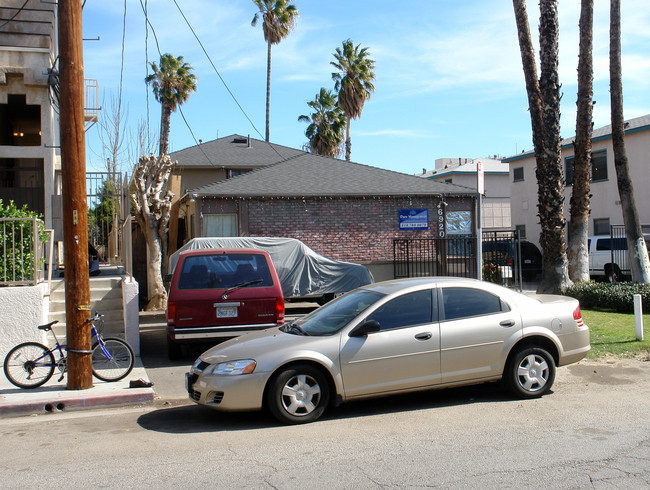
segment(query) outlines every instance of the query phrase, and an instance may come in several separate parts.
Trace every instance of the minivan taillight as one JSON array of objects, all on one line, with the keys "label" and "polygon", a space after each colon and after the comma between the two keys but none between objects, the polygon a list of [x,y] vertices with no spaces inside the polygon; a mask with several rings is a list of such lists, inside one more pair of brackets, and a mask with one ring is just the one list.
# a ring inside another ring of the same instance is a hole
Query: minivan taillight
[{"label": "minivan taillight", "polygon": [[174,325],[175,323],[176,307],[175,302],[168,302],[167,307],[167,314],[166,312],[167,320],[167,324],[170,325]]},{"label": "minivan taillight", "polygon": [[283,297],[280,297],[276,299],[276,316],[277,320],[276,320],[278,324],[284,324],[285,306]]}]

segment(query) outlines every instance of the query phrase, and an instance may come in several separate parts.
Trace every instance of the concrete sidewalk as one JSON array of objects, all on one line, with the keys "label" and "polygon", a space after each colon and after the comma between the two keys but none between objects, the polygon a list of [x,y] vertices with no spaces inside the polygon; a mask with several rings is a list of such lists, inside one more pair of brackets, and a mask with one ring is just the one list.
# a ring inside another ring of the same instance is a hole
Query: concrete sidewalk
[{"label": "concrete sidewalk", "polygon": [[16,387],[8,382],[3,372],[0,378],[0,418],[36,414],[43,414],[92,408],[100,408],[152,403],[154,399],[154,388],[129,388],[130,381],[141,379],[149,381],[147,375],[140,358],[136,356],[134,368],[131,373],[124,379],[116,382],[103,382],[93,377],[93,387],[86,390],[70,390],[66,388],[67,377],[57,383],[59,375],[57,370],[50,380],[43,386],[33,389],[23,389]]}]

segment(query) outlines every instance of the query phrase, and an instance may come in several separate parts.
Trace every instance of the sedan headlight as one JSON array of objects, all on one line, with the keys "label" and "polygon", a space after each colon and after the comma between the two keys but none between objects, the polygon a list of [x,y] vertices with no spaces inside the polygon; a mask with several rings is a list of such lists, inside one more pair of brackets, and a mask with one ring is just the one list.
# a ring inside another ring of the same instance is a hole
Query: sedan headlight
[{"label": "sedan headlight", "polygon": [[222,375],[227,376],[234,375],[251,374],[254,370],[256,366],[256,361],[251,359],[247,359],[245,360],[239,360],[226,362],[213,365],[209,370],[209,374],[216,375]]}]

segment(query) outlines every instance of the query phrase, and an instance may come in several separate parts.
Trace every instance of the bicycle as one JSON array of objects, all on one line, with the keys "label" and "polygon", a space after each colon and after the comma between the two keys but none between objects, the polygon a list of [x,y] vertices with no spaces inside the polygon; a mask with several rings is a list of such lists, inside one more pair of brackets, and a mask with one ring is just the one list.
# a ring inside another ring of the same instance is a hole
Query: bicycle
[{"label": "bicycle", "polygon": [[[66,371],[67,352],[67,346],[59,342],[51,327],[59,321],[55,320],[47,324],[36,327],[46,332],[51,331],[56,345],[50,348],[36,342],[26,342],[18,345],[9,351],[4,361],[4,371],[7,378],[12,384],[20,388],[31,389],[41,386],[51,378],[56,368],[61,372],[58,382],[62,380]],[[135,357],[131,346],[124,340],[117,338],[103,338],[100,332],[103,315],[97,313],[86,321],[91,324],[91,336],[96,339],[90,352],[91,356],[93,375],[101,381],[112,382],[120,380],[127,376],[133,369]]]}]

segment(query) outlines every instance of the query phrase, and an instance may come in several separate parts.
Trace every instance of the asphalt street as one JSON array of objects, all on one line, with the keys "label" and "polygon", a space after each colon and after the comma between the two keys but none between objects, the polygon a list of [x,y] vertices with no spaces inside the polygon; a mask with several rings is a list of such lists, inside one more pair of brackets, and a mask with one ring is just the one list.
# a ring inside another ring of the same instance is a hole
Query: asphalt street
[{"label": "asphalt street", "polygon": [[186,403],[165,406],[165,402],[145,406],[0,419],[0,436],[6,449],[1,462],[4,489],[43,486],[130,488],[196,488],[208,486],[222,488],[421,488],[644,488],[650,487],[650,425],[647,402],[650,398],[650,363],[635,360],[587,361],[559,369],[554,392],[538,400],[513,400],[490,385],[438,391],[348,404],[331,411],[316,423],[300,426],[281,427],[270,417],[261,413],[223,414]]},{"label": "asphalt street", "polygon": [[539,400],[516,401],[492,384],[349,403],[328,411],[320,421],[302,426],[282,426],[265,413],[219,413],[194,405],[185,396],[183,374],[203,347],[197,346],[180,361],[171,363],[165,358],[164,325],[142,324],[142,359],[157,395],[154,404],[0,419],[0,436],[6,449],[1,462],[4,489],[43,486],[130,488],[196,488],[208,486],[222,488],[403,488],[519,488],[528,487],[565,488],[650,488],[650,362],[637,359],[584,360],[575,365],[559,368],[553,391]]}]

